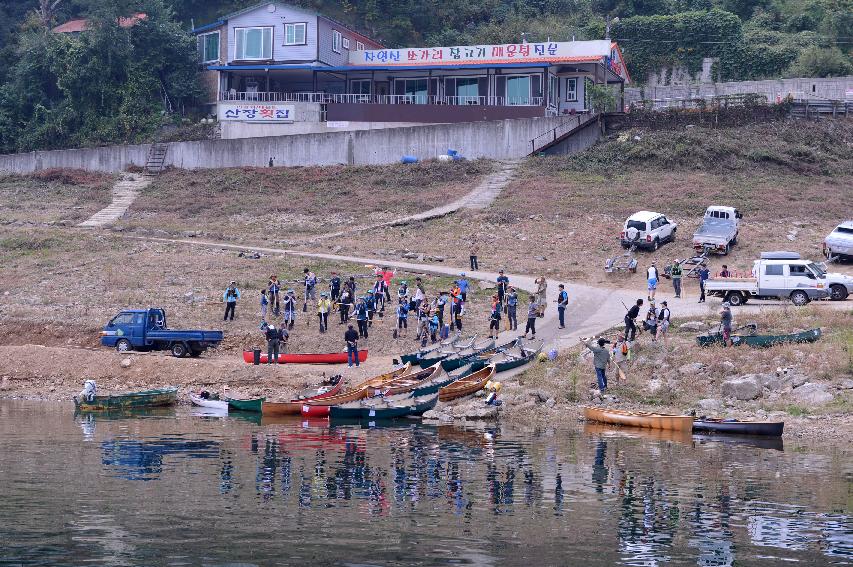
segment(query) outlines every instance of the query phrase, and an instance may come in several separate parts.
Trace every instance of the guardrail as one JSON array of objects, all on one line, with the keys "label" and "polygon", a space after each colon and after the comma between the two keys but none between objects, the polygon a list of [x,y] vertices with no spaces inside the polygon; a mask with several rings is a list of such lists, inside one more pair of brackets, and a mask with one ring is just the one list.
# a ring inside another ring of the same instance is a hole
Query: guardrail
[{"label": "guardrail", "polygon": [[387,95],[365,94],[342,94],[307,92],[261,92],[221,91],[219,95],[219,101],[258,102],[299,102],[328,104],[333,103],[356,104],[419,104],[465,106],[541,106],[545,103],[543,97],[529,97],[525,96],[515,97],[457,96],[442,96],[419,94]]},{"label": "guardrail", "polygon": [[571,116],[552,129],[536,137],[531,140],[531,154],[535,154],[536,152],[556,143],[573,131],[593,120],[597,117],[593,112],[589,114],[579,114]]}]

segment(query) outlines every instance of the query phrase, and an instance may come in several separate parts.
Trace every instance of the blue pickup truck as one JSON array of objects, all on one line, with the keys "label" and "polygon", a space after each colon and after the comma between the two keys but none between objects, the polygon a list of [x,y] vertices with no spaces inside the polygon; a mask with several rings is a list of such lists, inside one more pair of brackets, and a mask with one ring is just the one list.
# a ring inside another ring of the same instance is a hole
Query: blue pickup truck
[{"label": "blue pickup truck", "polygon": [[165,310],[158,308],[123,310],[108,323],[101,332],[103,346],[114,347],[120,353],[135,350],[143,351],[152,350],[170,350],[173,356],[178,357],[190,356],[197,357],[208,348],[217,346],[223,339],[223,331],[201,330],[173,330],[167,328]]}]

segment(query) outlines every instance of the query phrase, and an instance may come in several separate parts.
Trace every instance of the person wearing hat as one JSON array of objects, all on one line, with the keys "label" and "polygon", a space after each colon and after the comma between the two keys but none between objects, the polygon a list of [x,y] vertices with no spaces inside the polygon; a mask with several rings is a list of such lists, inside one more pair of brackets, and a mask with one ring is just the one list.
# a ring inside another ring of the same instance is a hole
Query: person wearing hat
[{"label": "person wearing hat", "polygon": [[330,299],[333,304],[337,302],[340,296],[341,284],[341,279],[335,271],[331,271],[329,283]]},{"label": "person wearing hat", "polygon": [[599,390],[603,393],[607,387],[607,382],[606,371],[607,367],[610,362],[610,350],[604,346],[611,343],[610,341],[600,336],[597,340],[591,339],[585,342],[585,344],[593,354],[593,362]]},{"label": "person wearing hat", "polygon": [[265,334],[267,342],[268,364],[278,364],[278,360],[280,349],[280,334],[274,324],[270,323],[267,327]]},{"label": "person wearing hat", "polygon": [[404,300],[408,302],[409,291],[408,288],[407,280],[402,280],[398,289],[398,300]]},{"label": "person wearing hat", "polygon": [[226,304],[225,313],[223,319],[233,321],[234,319],[236,304],[240,296],[240,292],[236,285],[236,281],[232,280],[223,294],[223,300]]},{"label": "person wearing hat", "polygon": [[503,306],[505,303],[504,299],[509,285],[509,278],[505,275],[503,270],[499,270],[499,274],[497,280],[497,293],[499,301]]},{"label": "person wearing hat", "polygon": [[732,330],[732,313],[730,307],[730,303],[724,302],[720,311],[721,319],[720,327],[721,326],[723,342],[725,346],[732,346],[731,332]]},{"label": "person wearing hat", "polygon": [[661,303],[661,308],[658,315],[658,322],[656,335],[655,339],[663,338],[666,345],[668,334],[668,330],[670,325],[671,313],[666,300]]},{"label": "person wearing hat", "polygon": [[294,289],[289,289],[282,300],[283,312],[283,325],[292,330],[295,324],[296,312],[296,306],[297,300]]},{"label": "person wearing hat", "polygon": [[353,325],[348,325],[348,329],[344,334],[344,339],[346,344],[347,350],[348,367],[352,367],[353,363],[357,366],[359,366],[359,360],[358,345],[359,333],[355,331]]},{"label": "person wearing hat", "polygon": [[320,292],[320,298],[317,305],[319,322],[319,332],[324,334],[328,327],[328,317],[332,304],[326,292]]},{"label": "person wearing hat", "polygon": [[682,283],[682,268],[679,259],[675,259],[670,269],[670,276],[671,276],[676,299],[681,297]]},{"label": "person wearing hat", "polygon": [[461,300],[463,303],[467,301],[467,293],[470,285],[466,277],[466,273],[462,272],[461,277],[456,283],[459,289]]},{"label": "person wearing hat", "polygon": [[368,339],[368,309],[365,301],[363,298],[359,298],[356,303],[354,311],[358,326],[358,333],[360,338]]},{"label": "person wearing hat", "polygon": [[303,271],[304,275],[305,295],[305,301],[307,302],[308,299],[316,300],[315,286],[316,288],[317,278],[315,274],[306,267]]},{"label": "person wearing hat", "polygon": [[649,301],[650,300],[654,299],[656,291],[658,280],[658,271],[655,262],[652,262],[650,266],[647,270],[648,296]]}]

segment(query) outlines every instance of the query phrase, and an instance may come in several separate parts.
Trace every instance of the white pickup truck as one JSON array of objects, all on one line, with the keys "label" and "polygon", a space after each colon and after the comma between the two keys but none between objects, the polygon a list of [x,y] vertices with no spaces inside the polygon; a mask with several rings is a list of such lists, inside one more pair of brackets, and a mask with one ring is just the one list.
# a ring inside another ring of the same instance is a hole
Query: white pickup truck
[{"label": "white pickup truck", "polygon": [[754,278],[710,278],[705,285],[706,294],[722,297],[733,306],[741,305],[752,299],[789,299],[796,305],[806,305],[810,300],[828,298],[835,300],[845,300],[853,288],[853,277],[840,274],[827,273],[822,265],[808,260],[803,260],[799,254],[791,252],[766,252],[761,254],[761,258],[754,263],[753,272]]},{"label": "white pickup truck", "polygon": [[697,253],[701,253],[705,250],[725,255],[729,253],[731,247],[737,243],[740,221],[742,215],[735,207],[721,206],[709,206],[705,212],[702,224],[693,236],[693,246]]}]

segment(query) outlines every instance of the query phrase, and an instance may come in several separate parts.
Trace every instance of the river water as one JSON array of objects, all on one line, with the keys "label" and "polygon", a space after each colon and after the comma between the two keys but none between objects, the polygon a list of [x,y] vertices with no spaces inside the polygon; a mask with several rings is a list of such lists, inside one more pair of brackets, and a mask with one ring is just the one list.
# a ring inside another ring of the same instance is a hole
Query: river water
[{"label": "river water", "polygon": [[309,422],[195,415],[189,408],[121,416],[75,415],[70,405],[0,400],[0,565],[232,566],[303,565],[381,566],[394,565],[696,565],[853,565],[853,468],[848,447],[815,451],[769,442],[717,438],[677,437],[589,426],[577,430],[529,430],[506,425],[474,429],[407,422],[373,427]]}]

